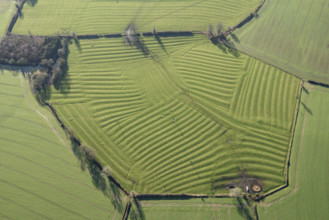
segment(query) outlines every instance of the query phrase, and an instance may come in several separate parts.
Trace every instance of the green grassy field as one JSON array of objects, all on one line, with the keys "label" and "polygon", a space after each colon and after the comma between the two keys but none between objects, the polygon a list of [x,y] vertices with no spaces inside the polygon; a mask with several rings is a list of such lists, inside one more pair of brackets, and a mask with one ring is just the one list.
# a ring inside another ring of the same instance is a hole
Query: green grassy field
[{"label": "green grassy field", "polygon": [[2,36],[4,34],[8,24],[10,23],[10,18],[11,20],[13,13],[14,15],[15,4],[14,6],[14,1],[8,0],[0,0],[0,36]]},{"label": "green grassy field", "polygon": [[15,76],[3,70],[0,74],[0,119],[0,219],[109,219],[121,219],[123,210],[115,209],[111,200],[93,186],[89,173],[81,171],[78,161],[74,156],[63,132],[50,112],[37,104],[30,91],[27,79],[23,79],[20,73]]},{"label": "green grassy field", "polygon": [[215,0],[211,1],[207,0],[186,0],[182,1],[164,0],[148,1],[136,0],[114,0],[108,1],[96,0],[73,0],[69,1],[63,0],[40,0],[33,8],[26,3],[23,10],[24,15],[24,19],[18,21],[13,32],[20,34],[28,34],[28,29],[34,34],[53,34],[59,31],[63,28],[69,29],[79,34],[93,34],[116,33],[122,33],[126,26],[130,23],[135,23],[140,31],[153,31],[154,26],[159,31],[206,31],[209,24],[215,25],[221,21],[226,27],[236,25],[253,11],[254,11],[261,2],[261,0],[239,0],[233,1]]},{"label": "green grassy field", "polygon": [[261,62],[241,54],[239,57],[224,53],[200,34],[193,37],[174,37],[162,38],[160,45],[153,37],[143,38],[150,55],[145,56],[139,51],[124,44],[122,38],[89,40],[80,40],[80,52],[74,45],[70,45],[69,68],[68,80],[60,93],[54,90],[50,100],[67,126],[71,128],[80,139],[97,150],[100,162],[104,165],[110,165],[117,180],[129,190],[133,189],[139,193],[227,193],[226,186],[241,177],[241,172],[245,170],[250,178],[259,178],[266,192],[285,183],[287,153],[289,148],[300,83],[298,79]]},{"label": "green grassy field", "polygon": [[190,219],[193,220],[210,219],[233,220],[245,219],[243,215],[238,208],[236,204],[236,199],[230,198],[209,198],[207,199],[200,199],[178,200],[160,200],[154,201],[150,200],[142,201],[141,202],[143,206],[143,211],[146,218],[144,219],[158,219],[163,220],[168,219],[179,219],[186,220]]},{"label": "green grassy field", "polygon": [[329,202],[329,191],[327,185],[329,179],[327,173],[327,168],[329,164],[327,157],[329,153],[328,142],[328,126],[327,110],[329,106],[329,90],[322,87],[307,84],[308,92],[303,92],[303,96],[301,108],[294,140],[294,146],[295,152],[293,155],[291,163],[290,188],[284,191],[267,198],[264,204],[259,206],[259,219],[326,219],[329,214],[328,208]]},{"label": "green grassy field", "polygon": [[329,29],[328,25],[329,15],[329,2],[322,0],[309,1],[307,0],[280,0],[276,1],[272,0],[268,0],[259,13],[260,17],[254,20],[249,24],[245,25],[242,29],[237,32],[241,42],[238,48],[247,53],[280,67],[289,72],[304,78],[329,83]]}]

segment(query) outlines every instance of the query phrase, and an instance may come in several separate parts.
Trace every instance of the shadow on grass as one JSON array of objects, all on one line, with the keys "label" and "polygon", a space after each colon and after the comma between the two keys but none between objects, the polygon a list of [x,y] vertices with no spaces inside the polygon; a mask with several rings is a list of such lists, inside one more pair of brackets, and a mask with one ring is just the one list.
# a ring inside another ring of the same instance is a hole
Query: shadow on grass
[{"label": "shadow on grass", "polygon": [[38,0],[27,0],[26,2],[32,7],[34,7],[38,2]]},{"label": "shadow on grass", "polygon": [[313,115],[313,112],[312,111],[305,103],[301,102],[302,105],[305,109],[310,115]]},{"label": "shadow on grass", "polygon": [[17,9],[17,14],[20,19],[24,19],[24,15],[21,8],[20,9],[20,5],[19,7],[17,4],[15,5]]},{"label": "shadow on grass", "polygon": [[[235,43],[231,41],[231,40],[227,38],[223,35],[220,35],[222,36],[214,37],[210,38],[211,42],[219,48],[222,52],[226,54],[229,53],[236,57],[239,57],[240,55],[240,54],[236,49]],[[232,37],[232,39],[236,39],[233,41],[238,41],[238,39],[235,34],[235,38]]]},{"label": "shadow on grass", "polygon": [[168,55],[168,54],[164,45],[159,35],[155,33],[154,36],[156,40],[159,44],[164,52]]},{"label": "shadow on grass", "polygon": [[238,214],[248,220],[253,220],[255,219],[252,213],[252,211],[248,199],[240,197],[237,197],[235,203],[235,204]]},{"label": "shadow on grass", "polygon": [[70,80],[68,76],[69,67],[68,64],[68,57],[70,52],[69,49],[68,44],[72,44],[71,43],[71,41],[69,41],[67,42],[69,43],[64,46],[66,47],[65,62],[62,67],[61,69],[62,73],[53,83],[55,89],[66,95],[69,94],[70,90]]},{"label": "shadow on grass", "polygon": [[123,213],[123,207],[122,200],[121,198],[122,194],[120,190],[102,171],[101,165],[96,161],[92,158],[87,156],[85,152],[83,151],[81,146],[76,139],[71,137],[71,139],[72,149],[74,154],[78,159],[80,163],[80,166],[83,171],[88,170],[92,178],[92,181],[94,185],[98,190],[102,191],[105,196],[109,198],[110,198],[111,202],[114,207],[119,213]]},{"label": "shadow on grass", "polygon": [[302,89],[305,93],[309,95],[309,93],[308,89],[303,86]]},{"label": "shadow on grass", "polygon": [[230,35],[232,38],[234,42],[239,43],[240,43],[240,41],[236,34],[235,33],[231,33]]},{"label": "shadow on grass", "polygon": [[135,220],[143,220],[145,219],[145,215],[140,202],[137,197],[135,192],[133,190],[130,195],[131,208],[130,211],[129,215],[130,219]]},{"label": "shadow on grass", "polygon": [[147,57],[150,53],[150,52],[143,39],[143,35],[137,32],[137,26],[132,23],[131,23],[125,28],[124,33],[124,39],[125,43],[129,44],[131,47],[135,47],[142,52],[145,57]]},{"label": "shadow on grass", "polygon": [[[80,39],[78,37],[74,37],[76,38],[73,38],[73,42],[76,47],[79,51],[81,54],[82,49],[81,48]],[[72,44],[72,41],[69,41],[70,44]]]}]

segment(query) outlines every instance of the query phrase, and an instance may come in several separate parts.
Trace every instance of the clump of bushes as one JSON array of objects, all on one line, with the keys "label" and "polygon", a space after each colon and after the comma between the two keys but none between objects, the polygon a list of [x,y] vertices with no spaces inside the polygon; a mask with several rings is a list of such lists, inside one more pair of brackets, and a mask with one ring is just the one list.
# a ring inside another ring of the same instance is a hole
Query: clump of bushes
[{"label": "clump of bushes", "polygon": [[87,159],[90,161],[95,161],[96,159],[96,150],[93,148],[87,145],[83,144],[80,145],[81,150],[86,158]]},{"label": "clump of bushes", "polygon": [[105,166],[102,171],[102,172],[106,177],[110,177],[112,174],[112,170],[109,166]]},{"label": "clump of bushes", "polygon": [[35,71],[37,72],[34,72],[31,78],[32,85],[32,89],[35,91],[39,92],[39,93],[43,91],[41,90],[44,90],[47,84],[49,77],[47,73],[39,71]]}]

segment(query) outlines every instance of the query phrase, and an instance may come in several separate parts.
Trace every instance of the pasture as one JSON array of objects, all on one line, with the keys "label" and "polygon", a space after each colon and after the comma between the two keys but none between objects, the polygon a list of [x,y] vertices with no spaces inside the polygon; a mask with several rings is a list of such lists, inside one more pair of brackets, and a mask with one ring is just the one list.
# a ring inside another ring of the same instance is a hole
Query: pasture
[{"label": "pasture", "polygon": [[134,190],[139,193],[178,193],[209,194],[228,193],[227,186],[231,184],[236,185],[243,180],[245,185],[255,181],[262,185],[265,193],[285,184],[287,159],[296,111],[297,97],[300,89],[300,80],[271,66],[242,54],[237,57],[214,46],[201,34],[191,37],[164,37],[157,39],[150,37],[140,37],[145,49],[143,53],[135,48],[125,45],[122,38],[105,38],[90,40],[80,40],[79,46],[70,45],[69,68],[67,80],[58,91],[54,89],[50,101],[66,125],[71,128],[80,140],[96,149],[100,163],[112,167],[114,177],[128,190]]},{"label": "pasture", "polygon": [[149,200],[141,201],[143,208],[145,219],[154,219],[167,220],[172,219],[193,220],[210,219],[237,220],[241,220],[245,219],[241,209],[237,208],[236,199],[232,198],[207,198],[203,199],[197,198],[199,199],[181,200],[169,200],[165,201],[159,200],[155,201]]},{"label": "pasture", "polygon": [[233,26],[237,24],[257,8],[261,4],[262,0],[237,0],[233,1],[217,0],[186,0],[182,1],[166,0],[147,1],[137,0],[114,0],[110,1],[94,0],[55,0],[40,0],[33,6],[26,3],[23,10],[24,18],[18,21],[13,32],[17,34],[28,34],[28,29],[34,34],[51,35],[64,29],[71,30],[78,34],[94,34],[117,33],[122,33],[128,24],[133,23],[139,28],[139,31],[153,31],[154,26],[159,31],[206,31],[209,24],[216,25],[219,21],[227,27]]},{"label": "pasture", "polygon": [[65,135],[52,114],[38,105],[31,93],[28,80],[23,78],[21,74],[13,74],[3,70],[0,74],[1,81],[0,86],[0,167],[0,219],[106,219],[110,217],[114,219],[121,219],[124,208],[124,202],[116,203],[106,196],[93,185],[90,174],[86,172],[82,172],[78,161],[72,153],[70,144],[66,139]]},{"label": "pasture", "polygon": [[329,82],[329,28],[328,24],[329,16],[329,1],[317,0],[312,1],[304,0],[292,0],[288,1],[284,0],[267,0],[259,13],[259,18],[252,21],[237,32],[241,43],[238,48],[248,54],[259,58],[265,61],[275,65],[293,74],[306,79],[311,79],[320,82]]},{"label": "pasture", "polygon": [[327,173],[327,168],[329,164],[327,157],[329,153],[328,142],[328,123],[327,110],[329,106],[329,90],[323,87],[306,84],[307,90],[304,90],[302,96],[302,102],[298,119],[297,128],[295,135],[293,148],[292,165],[290,175],[290,188],[284,191],[269,197],[265,199],[264,204],[261,203],[258,207],[260,219],[326,219],[329,214],[328,208],[329,200],[329,191],[327,185],[329,179]]}]

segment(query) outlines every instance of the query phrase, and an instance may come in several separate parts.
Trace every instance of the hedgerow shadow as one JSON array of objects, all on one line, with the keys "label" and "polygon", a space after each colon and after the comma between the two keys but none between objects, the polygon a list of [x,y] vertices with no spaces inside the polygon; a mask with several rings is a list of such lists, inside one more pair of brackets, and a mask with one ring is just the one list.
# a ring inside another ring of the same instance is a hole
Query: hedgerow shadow
[{"label": "hedgerow shadow", "polygon": [[235,204],[238,214],[248,220],[253,220],[255,219],[252,213],[251,209],[250,204],[247,198],[238,196],[236,199]]},{"label": "hedgerow shadow", "polygon": [[[77,139],[71,136],[71,141],[72,149],[74,154],[78,159],[80,163],[80,166],[83,171],[88,170],[91,176],[93,185],[99,190],[103,192],[104,195],[110,199],[113,206],[119,213],[123,213],[123,206],[121,197],[122,195],[120,189],[108,178],[108,174],[103,171],[100,164],[96,161],[95,157],[95,153],[94,149],[88,146],[79,143]],[[67,133],[72,134],[70,131]]]},{"label": "hedgerow shadow", "polygon": [[[60,70],[57,71],[61,71],[61,75],[60,73],[57,78],[54,80],[53,81],[54,88],[59,91],[63,94],[69,94],[70,90],[70,80],[68,74],[69,69],[68,62],[67,63],[70,52],[68,44],[72,44],[71,40],[70,39],[66,45],[65,44],[65,48],[66,54],[65,52],[64,58],[65,62],[60,63],[56,63],[56,66],[57,64]],[[56,70],[55,67],[54,70]]]},{"label": "hedgerow shadow", "polygon": [[164,45],[160,37],[157,33],[155,29],[153,30],[153,34],[156,40],[159,44],[164,52],[168,55],[168,54]]},{"label": "hedgerow shadow", "polygon": [[145,215],[140,202],[137,196],[136,192],[132,191],[129,196],[130,200],[129,202],[131,203],[131,207],[129,215],[130,219],[135,220],[139,220],[137,219],[143,220],[145,219]]},{"label": "hedgerow shadow", "polygon": [[22,10],[20,6],[16,4],[15,5],[17,9],[17,14],[20,19],[24,19],[24,15]]}]

